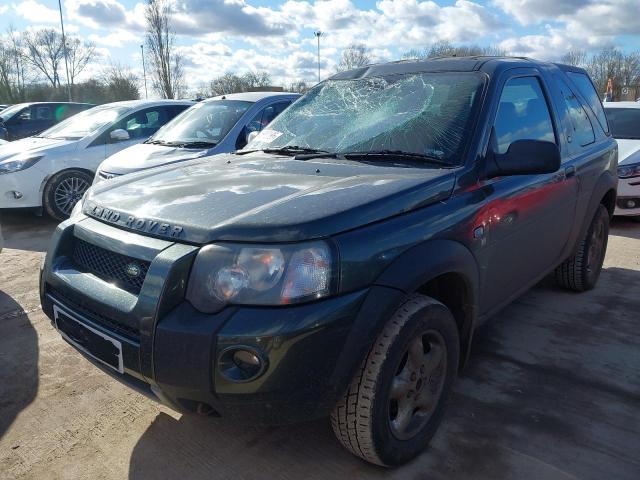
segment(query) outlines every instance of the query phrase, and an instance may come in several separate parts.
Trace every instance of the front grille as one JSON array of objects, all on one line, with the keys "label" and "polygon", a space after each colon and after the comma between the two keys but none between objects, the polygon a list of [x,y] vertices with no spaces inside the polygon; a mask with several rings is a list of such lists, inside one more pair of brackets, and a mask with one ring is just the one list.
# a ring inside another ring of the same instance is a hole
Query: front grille
[{"label": "front grille", "polygon": [[71,292],[67,293],[63,293],[57,289],[49,288],[48,293],[72,311],[85,317],[90,320],[126,337],[139,341],[139,330],[119,322],[97,312],[86,305],[86,303],[82,297]]},{"label": "front grille", "polygon": [[88,273],[91,273],[102,279],[134,294],[139,294],[148,270],[150,263],[101,248],[76,237],[73,255],[74,262],[78,270]]}]

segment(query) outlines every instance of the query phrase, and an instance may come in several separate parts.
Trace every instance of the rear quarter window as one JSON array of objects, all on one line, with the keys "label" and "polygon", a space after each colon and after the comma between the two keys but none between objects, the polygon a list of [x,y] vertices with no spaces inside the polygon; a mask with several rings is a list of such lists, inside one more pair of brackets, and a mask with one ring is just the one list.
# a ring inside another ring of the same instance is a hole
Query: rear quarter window
[{"label": "rear quarter window", "polygon": [[576,86],[581,95],[585,98],[594,114],[595,114],[601,127],[604,132],[608,133],[609,129],[605,112],[599,97],[590,79],[586,74],[575,72],[566,72],[567,75]]}]

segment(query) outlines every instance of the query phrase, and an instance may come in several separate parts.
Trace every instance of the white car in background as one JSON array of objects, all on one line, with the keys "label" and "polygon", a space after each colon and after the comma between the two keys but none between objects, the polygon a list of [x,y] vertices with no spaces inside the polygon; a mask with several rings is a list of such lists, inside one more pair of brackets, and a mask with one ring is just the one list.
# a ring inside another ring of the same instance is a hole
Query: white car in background
[{"label": "white car in background", "polygon": [[615,215],[626,216],[632,216],[635,220],[640,221],[640,102],[606,102],[604,106],[612,135],[617,141],[619,150],[618,155],[618,178],[619,176]]},{"label": "white car in background", "polygon": [[293,102],[299,98],[300,94],[280,92],[247,92],[223,95],[211,98],[196,104],[167,124],[145,142],[121,151],[105,160],[99,167],[94,183],[137,171],[159,166],[193,159],[204,156],[233,152],[244,147],[251,133],[259,132]]},{"label": "white car in background", "polygon": [[121,150],[144,141],[159,130],[163,125],[192,105],[193,101],[163,100],[135,100],[101,105],[80,113],[33,137],[0,145],[0,208],[43,208],[51,216],[59,220],[67,218],[75,205],[92,183],[97,168],[103,160]]}]

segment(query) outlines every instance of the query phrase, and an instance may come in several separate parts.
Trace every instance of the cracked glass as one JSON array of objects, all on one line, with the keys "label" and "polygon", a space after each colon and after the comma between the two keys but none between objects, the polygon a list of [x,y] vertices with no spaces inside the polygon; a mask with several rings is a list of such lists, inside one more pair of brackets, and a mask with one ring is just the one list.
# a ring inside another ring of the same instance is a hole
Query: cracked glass
[{"label": "cracked glass", "polygon": [[270,149],[294,146],[336,153],[384,151],[400,151],[433,157],[451,164],[460,164],[462,152],[472,131],[476,107],[484,77],[477,73],[421,73],[325,81],[315,87],[286,110],[247,146],[245,150]]}]

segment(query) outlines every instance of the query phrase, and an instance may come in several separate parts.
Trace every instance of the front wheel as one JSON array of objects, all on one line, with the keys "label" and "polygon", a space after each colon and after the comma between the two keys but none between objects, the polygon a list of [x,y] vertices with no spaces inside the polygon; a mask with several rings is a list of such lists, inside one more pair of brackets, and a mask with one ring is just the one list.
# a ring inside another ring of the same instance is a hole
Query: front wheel
[{"label": "front wheel", "polygon": [[351,452],[369,462],[384,466],[398,465],[407,462],[424,450],[440,424],[458,367],[460,350],[457,325],[450,311],[440,302],[422,295],[413,295],[404,302],[387,324],[376,340],[363,364],[352,381],[346,393],[333,410],[331,420],[334,432],[341,443]]},{"label": "front wheel", "polygon": [[81,170],[72,169],[60,172],[55,175],[49,180],[44,189],[43,198],[44,207],[48,215],[59,221],[67,219],[70,215],[75,205],[82,197],[86,191],[91,185],[93,179],[90,174]]}]

